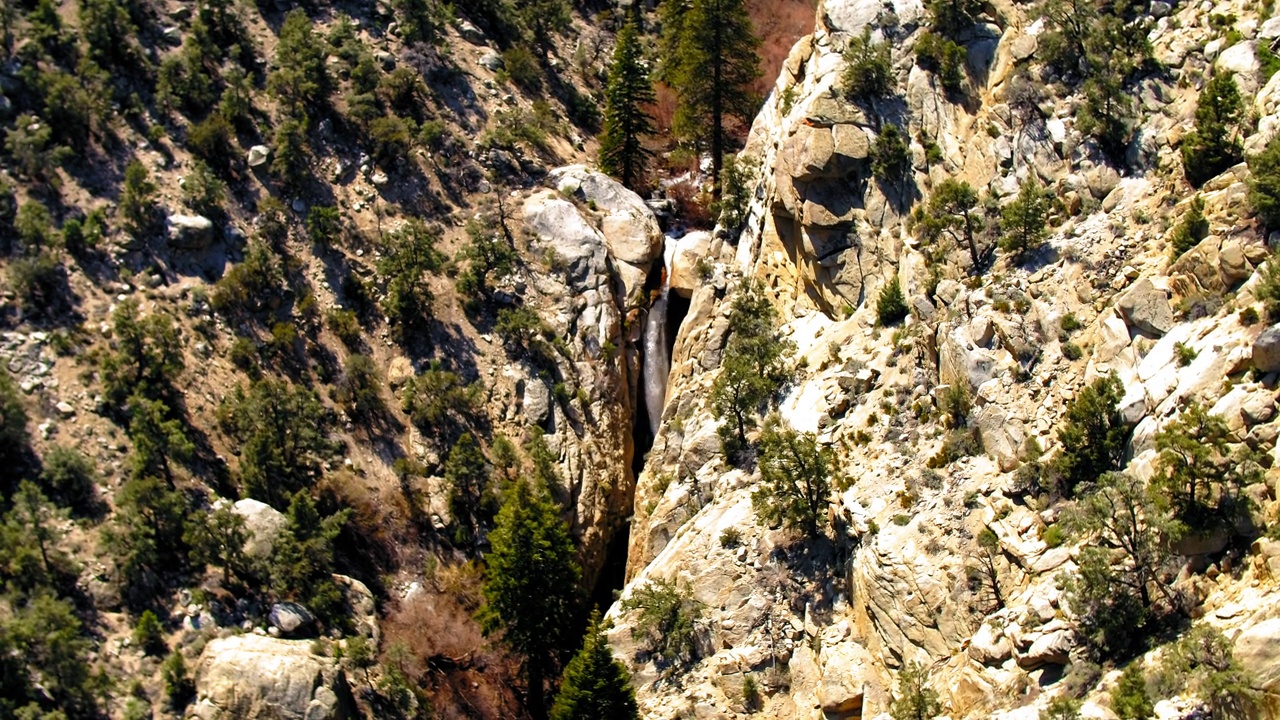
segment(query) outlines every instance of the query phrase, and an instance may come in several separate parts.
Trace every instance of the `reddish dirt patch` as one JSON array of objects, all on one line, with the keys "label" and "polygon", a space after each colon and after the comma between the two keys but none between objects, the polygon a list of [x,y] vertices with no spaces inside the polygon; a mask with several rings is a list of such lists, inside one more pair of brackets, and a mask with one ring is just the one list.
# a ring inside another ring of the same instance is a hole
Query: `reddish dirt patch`
[{"label": "reddish dirt patch", "polygon": [[794,43],[802,37],[813,32],[815,20],[815,0],[747,0],[747,6],[757,33],[761,38],[762,76],[754,88],[762,97],[771,91],[782,67]]}]

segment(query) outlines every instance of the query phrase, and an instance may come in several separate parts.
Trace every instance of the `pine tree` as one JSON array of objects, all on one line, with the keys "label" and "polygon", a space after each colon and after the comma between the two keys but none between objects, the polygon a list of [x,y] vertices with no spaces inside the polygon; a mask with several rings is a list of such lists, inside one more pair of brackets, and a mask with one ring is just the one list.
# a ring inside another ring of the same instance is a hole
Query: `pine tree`
[{"label": "pine tree", "polygon": [[1050,207],[1050,196],[1033,178],[1022,184],[1018,196],[1002,209],[1002,223],[1005,233],[999,242],[1000,248],[1020,258],[1040,247],[1047,233],[1046,223]]},{"label": "pine tree", "polygon": [[1120,468],[1130,428],[1124,421],[1116,409],[1125,389],[1117,375],[1099,378],[1081,391],[1068,406],[1064,421],[1057,434],[1063,449],[1054,462],[1060,481],[1059,490],[1069,498],[1079,484],[1097,480],[1104,473]]},{"label": "pine tree", "polygon": [[723,357],[721,372],[712,385],[711,404],[716,416],[731,420],[719,430],[726,454],[733,455],[746,449],[746,433],[754,424],[754,417],[786,379],[785,359],[794,347],[790,343],[779,338],[777,331],[777,312],[758,286],[749,282],[738,294],[733,302],[729,322],[730,335]]},{"label": "pine tree", "polygon": [[[452,447],[444,467],[444,476],[450,487],[450,510],[457,528],[457,540],[461,543],[477,540],[480,521],[484,518],[486,505],[492,505],[487,500],[492,497],[490,487],[490,467],[482,451],[470,433],[463,433]],[[492,517],[492,509],[487,514]]]},{"label": "pine tree", "polygon": [[640,716],[627,669],[623,664],[614,659],[605,634],[607,627],[597,611],[592,614],[583,647],[568,665],[557,697],[550,713],[551,720],[596,720],[602,718],[613,720],[637,720]]},{"label": "pine tree", "polygon": [[677,134],[709,147],[712,158],[712,175],[719,181],[726,151],[731,141],[729,126],[731,120],[748,121],[757,109],[757,99],[750,90],[750,85],[760,77],[759,39],[755,35],[743,0],[690,0],[687,8],[673,9],[664,15],[664,47],[674,50],[663,73],[663,80],[677,90],[678,102],[674,125]]},{"label": "pine tree", "polygon": [[656,98],[642,53],[636,21],[631,17],[618,35],[606,92],[606,105],[600,151],[600,165],[604,171],[619,178],[624,185],[634,189],[642,182],[647,163],[652,154],[641,142],[642,137],[654,132],[653,122],[643,106],[655,102]]},{"label": "pine tree", "polygon": [[1243,148],[1240,138],[1239,127],[1244,107],[1238,88],[1231,73],[1221,73],[1209,80],[1199,95],[1195,116],[1195,129],[1183,141],[1181,150],[1186,178],[1193,186],[1198,187],[1243,159]]},{"label": "pine tree", "polygon": [[234,512],[228,503],[208,513],[193,513],[188,519],[183,539],[191,548],[190,555],[193,562],[201,564],[210,564],[220,567],[224,585],[233,573],[243,579],[248,570],[244,546],[249,537],[244,517]]},{"label": "pine tree", "polygon": [[552,35],[570,29],[572,20],[571,9],[566,0],[514,0],[517,15],[521,23],[531,36],[534,43],[544,55],[553,50]]},{"label": "pine tree", "polygon": [[529,708],[535,718],[545,717],[544,686],[546,678],[552,677],[572,633],[579,596],[577,587],[580,576],[567,526],[559,517],[558,509],[541,489],[532,489],[527,482],[517,481],[510,490],[497,519],[496,527],[489,537],[491,545],[483,591],[486,602],[478,615],[485,635],[501,634],[503,642],[523,658],[522,669],[527,683]]},{"label": "pine tree", "polygon": [[[28,453],[29,437],[27,427],[28,417],[17,388],[11,380],[7,369],[0,369],[0,465],[9,469],[17,468],[24,464]],[[6,489],[10,480],[0,481],[0,489]]]},{"label": "pine tree", "polygon": [[771,415],[761,433],[759,467],[763,486],[751,496],[756,514],[767,523],[780,523],[787,528],[801,531],[809,538],[816,538],[824,533],[827,525],[827,510],[835,461],[834,455],[829,447],[820,447],[813,433],[799,433],[783,425],[776,415]]},{"label": "pine tree", "polygon": [[926,241],[937,244],[944,234],[958,244],[963,241],[969,252],[971,261],[971,273],[980,274],[986,253],[978,249],[976,235],[983,225],[981,215],[975,211],[978,205],[978,194],[968,182],[947,178],[936,187],[927,206],[917,206],[917,224]]},{"label": "pine tree", "polygon": [[1140,662],[1134,661],[1125,668],[1116,686],[1110,694],[1112,708],[1120,720],[1149,720],[1154,714],[1154,708],[1147,692]]},{"label": "pine tree", "polygon": [[890,326],[899,323],[909,315],[909,311],[899,278],[896,273],[880,292],[876,302],[877,324],[881,326]]},{"label": "pine tree", "polygon": [[907,664],[899,673],[897,687],[897,696],[891,704],[890,713],[893,720],[931,720],[943,711],[936,692],[928,686],[929,672],[925,666],[913,662]]}]

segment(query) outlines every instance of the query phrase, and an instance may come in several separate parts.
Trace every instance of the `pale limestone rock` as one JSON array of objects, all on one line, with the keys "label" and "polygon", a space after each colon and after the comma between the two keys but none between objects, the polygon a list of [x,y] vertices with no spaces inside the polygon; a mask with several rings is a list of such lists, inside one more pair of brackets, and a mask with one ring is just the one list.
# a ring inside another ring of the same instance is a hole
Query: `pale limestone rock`
[{"label": "pale limestone rock", "polygon": [[213,711],[203,717],[248,720],[275,718],[282,720],[344,720],[352,716],[353,703],[345,675],[334,659],[314,656],[310,652],[311,642],[276,639],[249,634],[210,640],[201,656],[196,674],[198,703]]},{"label": "pale limestone rock", "polygon": [[674,241],[675,247],[672,257],[671,276],[669,280],[670,287],[685,297],[691,297],[693,292],[702,282],[698,268],[699,261],[711,262],[711,248],[713,237],[709,232],[695,230]]},{"label": "pale limestone rock", "polygon": [[984,623],[974,635],[971,640],[967,651],[970,657],[981,664],[991,666],[999,666],[1012,656],[1012,645],[1006,636],[989,623]]},{"label": "pale limestone rock", "polygon": [[1143,278],[1136,283],[1116,302],[1116,306],[1131,327],[1135,327],[1143,332],[1157,336],[1166,334],[1173,327],[1173,316],[1167,295],[1154,287],[1150,280]]},{"label": "pale limestone rock", "polygon": [[954,384],[958,382],[967,382],[973,389],[992,378],[996,371],[996,359],[991,352],[978,346],[972,337],[968,326],[959,326],[946,331],[947,326],[943,325],[939,327],[939,360],[940,382],[944,384]]},{"label": "pale limestone rock", "polygon": [[1022,423],[1015,418],[1011,418],[998,406],[988,404],[976,411],[974,420],[985,452],[996,461],[1002,471],[1007,472],[1016,468],[1019,463],[1018,456],[1021,445],[1025,438]]},{"label": "pale limestone rock", "polygon": [[414,372],[411,360],[407,357],[398,355],[392,358],[387,368],[386,373],[387,381],[389,386],[394,389],[400,388],[414,376]]},{"label": "pale limestone rock", "polygon": [[1273,372],[1280,371],[1280,325],[1274,325],[1261,333],[1253,343],[1252,360],[1254,366],[1261,372]]},{"label": "pale limestone rock", "polygon": [[1130,344],[1131,340],[1128,327],[1122,318],[1116,312],[1109,312],[1098,324],[1094,333],[1093,356],[1095,362],[1106,363],[1114,359]]},{"label": "pale limestone rock", "polygon": [[1220,273],[1228,287],[1233,287],[1237,284],[1249,278],[1253,270],[1245,254],[1244,247],[1238,240],[1232,239],[1223,242],[1219,250],[1218,256]]},{"label": "pale limestone rock", "polygon": [[1273,617],[1246,628],[1235,641],[1234,656],[1241,665],[1254,673],[1259,687],[1273,693],[1280,689],[1280,618]]},{"label": "pale limestone rock", "polygon": [[266,164],[270,155],[270,148],[264,145],[255,145],[250,148],[247,155],[247,164],[252,168],[260,167]]},{"label": "pale limestone rock", "polygon": [[200,250],[209,246],[214,240],[214,227],[212,222],[209,218],[198,215],[173,214],[166,219],[166,226],[170,245],[177,249],[184,250]]},{"label": "pale limestone rock", "polygon": [[527,422],[534,426],[545,427],[551,415],[551,394],[545,382],[540,379],[534,378],[525,382],[522,400],[522,408]]},{"label": "pale limestone rock", "polygon": [[268,616],[268,620],[272,626],[285,635],[293,635],[306,630],[314,623],[315,619],[309,611],[301,604],[290,602],[281,602],[273,605]]},{"label": "pale limestone rock", "polygon": [[1220,72],[1228,72],[1233,74],[1242,96],[1248,97],[1257,92],[1258,86],[1256,78],[1259,67],[1259,62],[1256,55],[1253,42],[1246,41],[1237,43],[1223,51],[1214,64]]},{"label": "pale limestone rock", "polygon": [[592,171],[581,165],[558,168],[549,174],[561,192],[577,197],[605,215],[601,223],[603,236],[610,255],[618,260],[640,266],[650,263],[661,254],[663,238],[655,214],[639,195],[602,173]]},{"label": "pale limestone rock", "polygon": [[1062,628],[1041,634],[1032,641],[1029,647],[1017,660],[1019,666],[1024,668],[1031,669],[1047,664],[1065,665],[1070,660],[1070,650],[1075,646],[1074,631],[1068,628]]},{"label": "pale limestone rock", "polygon": [[266,504],[254,499],[243,499],[235,502],[233,512],[244,518],[248,537],[244,546],[244,551],[249,557],[261,559],[270,556],[276,537],[287,527],[287,519],[283,514]]}]

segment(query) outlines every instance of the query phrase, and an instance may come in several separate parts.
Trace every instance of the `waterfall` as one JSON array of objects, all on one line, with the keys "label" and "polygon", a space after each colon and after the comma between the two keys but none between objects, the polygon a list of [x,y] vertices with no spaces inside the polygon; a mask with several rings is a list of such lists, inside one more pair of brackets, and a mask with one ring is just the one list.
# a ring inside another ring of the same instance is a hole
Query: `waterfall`
[{"label": "waterfall", "polygon": [[672,257],[675,243],[668,237],[664,250],[662,283],[659,296],[650,307],[643,337],[643,385],[646,408],[652,433],[656,438],[666,398],[666,388],[670,366],[666,333],[668,297]]}]

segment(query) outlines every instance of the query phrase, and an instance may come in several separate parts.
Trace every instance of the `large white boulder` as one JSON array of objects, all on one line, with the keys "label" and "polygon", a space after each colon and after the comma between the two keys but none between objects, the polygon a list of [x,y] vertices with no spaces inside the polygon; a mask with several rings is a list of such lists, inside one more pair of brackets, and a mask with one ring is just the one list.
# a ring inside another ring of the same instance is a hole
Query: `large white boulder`
[{"label": "large white boulder", "polygon": [[712,236],[709,232],[697,231],[688,233],[681,238],[667,241],[676,243],[672,255],[669,286],[685,297],[690,297],[692,293],[702,282],[699,267],[699,261],[709,261]]},{"label": "large white boulder", "polygon": [[197,703],[191,712],[204,720],[343,720],[352,717],[353,703],[345,676],[335,659],[315,656],[310,651],[312,641],[285,640],[255,635],[241,635],[210,640],[201,656],[196,675]]},{"label": "large white boulder", "polygon": [[243,499],[235,502],[232,511],[243,518],[248,535],[244,548],[246,555],[253,558],[266,558],[271,554],[276,537],[287,527],[287,519],[283,514],[265,503],[252,499]]}]

